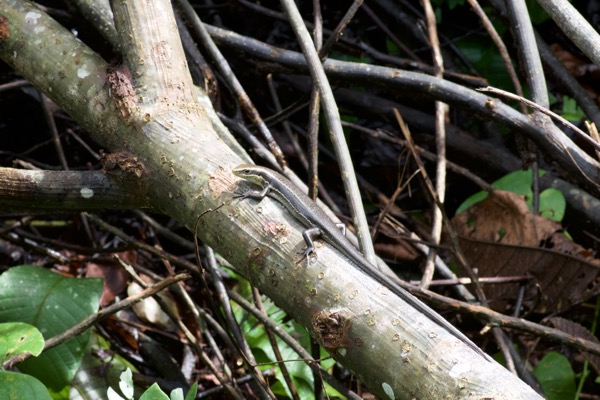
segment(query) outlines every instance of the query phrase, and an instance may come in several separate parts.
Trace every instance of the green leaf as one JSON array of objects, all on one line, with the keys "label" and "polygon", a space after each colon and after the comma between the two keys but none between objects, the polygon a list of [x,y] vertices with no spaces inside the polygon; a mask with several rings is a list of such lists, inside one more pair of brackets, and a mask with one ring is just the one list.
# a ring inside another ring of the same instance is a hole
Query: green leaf
[{"label": "green leaf", "polygon": [[120,395],[111,387],[109,387],[107,391],[107,396],[109,400],[127,400],[129,399],[125,399]]},{"label": "green leaf", "polygon": [[[524,196],[530,208],[532,207],[532,199],[533,193],[531,188],[532,182],[532,171],[530,170],[525,171],[519,170],[518,171],[514,171],[504,176],[493,183],[492,186],[497,189],[513,192]],[[486,191],[480,191],[469,197],[461,204],[456,212],[457,215],[475,204],[487,198],[488,194]],[[540,176],[542,176],[545,172],[540,170]]]},{"label": "green leaf", "polygon": [[127,368],[126,370],[121,373],[120,378],[119,387],[124,396],[129,399],[133,398],[134,390],[134,386],[132,377],[132,373],[131,369]]},{"label": "green leaf", "polygon": [[571,122],[577,122],[585,118],[585,114],[574,99],[563,95],[562,104],[562,117]]},{"label": "green leaf", "polygon": [[575,375],[567,358],[556,352],[550,352],[542,358],[534,370],[534,374],[540,384],[547,400],[570,400],[574,399],[576,394]]},{"label": "green leaf", "polygon": [[470,35],[472,36],[466,36],[456,41],[457,47],[481,75],[485,76],[491,86],[502,88],[512,91],[514,87],[508,75],[502,58],[497,49],[488,38],[486,38]]},{"label": "green leaf", "polygon": [[564,217],[566,208],[566,201],[562,192],[557,189],[553,188],[549,188],[541,192],[539,202],[540,200],[540,215],[545,218],[558,222],[562,221]]},{"label": "green leaf", "polygon": [[[522,171],[524,170],[518,170],[510,173],[499,179],[492,184],[496,189],[513,192],[526,197],[526,200],[530,203],[532,195],[532,171],[530,170]],[[540,177],[544,175],[545,171],[540,170]]]},{"label": "green leaf", "polygon": [[529,17],[534,25],[537,25],[545,21],[550,18],[543,8],[539,5],[537,1],[533,0],[526,0],[525,2],[527,6],[528,10]]},{"label": "green leaf", "polygon": [[169,398],[160,388],[157,383],[154,383],[140,398],[139,400],[169,400]]},{"label": "green leaf", "polygon": [[184,400],[183,391],[181,388],[177,388],[177,389],[172,390],[169,396],[169,399],[172,400]]},{"label": "green leaf", "polygon": [[71,387],[68,385],[57,391],[47,387],[49,393],[53,400],[82,400],[81,397],[77,398],[77,396],[71,395]]},{"label": "green leaf", "polygon": [[9,323],[0,323],[0,357],[1,363],[16,355],[29,353],[36,357],[41,353],[44,347],[44,338],[37,328],[31,325],[19,322],[11,322]]},{"label": "green leaf", "polygon": [[459,214],[465,211],[469,208],[478,203],[484,200],[488,197],[488,192],[486,191],[480,191],[470,196],[465,200],[463,202],[458,208],[455,213],[455,214]]},{"label": "green leaf", "polygon": [[[83,319],[97,310],[102,288],[102,279],[78,279],[66,277],[37,266],[22,266],[13,268],[0,275],[0,322],[23,322],[36,326],[44,336],[48,338],[65,331],[78,323]],[[34,376],[53,389],[60,390],[70,382],[78,368],[89,338],[89,332],[85,333],[43,353],[38,358],[30,358],[19,365],[20,370]]]},{"label": "green leaf", "polygon": [[191,387],[186,396],[185,395],[185,400],[194,400],[196,397],[198,385],[196,381]]},{"label": "green leaf", "polygon": [[447,0],[447,4],[449,9],[451,10],[459,6],[460,6],[464,5],[465,1],[466,0]]},{"label": "green leaf", "polygon": [[388,39],[387,38],[385,42],[386,46],[387,54],[393,55],[397,55],[400,54],[400,50],[396,44],[392,40]]},{"label": "green leaf", "polygon": [[25,399],[48,400],[52,400],[52,398],[43,384],[34,377],[24,374],[6,371],[0,371],[0,398],[3,400],[18,400]]}]

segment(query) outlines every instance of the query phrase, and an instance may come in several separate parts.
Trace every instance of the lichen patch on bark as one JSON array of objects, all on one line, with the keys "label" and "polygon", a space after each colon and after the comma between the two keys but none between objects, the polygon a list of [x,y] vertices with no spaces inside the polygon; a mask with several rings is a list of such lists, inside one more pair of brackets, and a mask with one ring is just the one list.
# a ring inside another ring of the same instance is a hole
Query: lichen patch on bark
[{"label": "lichen patch on bark", "polygon": [[124,151],[112,153],[108,153],[101,151],[101,157],[102,169],[105,173],[112,174],[119,174],[124,173],[127,175],[135,175],[138,179],[142,177],[145,171],[145,166],[134,154]]},{"label": "lichen patch on bark", "polygon": [[137,114],[137,107],[136,92],[133,83],[131,72],[127,67],[122,65],[120,66],[110,66],[107,70],[107,79],[110,89],[110,94],[118,109],[121,117],[129,123],[130,123],[132,118]]}]

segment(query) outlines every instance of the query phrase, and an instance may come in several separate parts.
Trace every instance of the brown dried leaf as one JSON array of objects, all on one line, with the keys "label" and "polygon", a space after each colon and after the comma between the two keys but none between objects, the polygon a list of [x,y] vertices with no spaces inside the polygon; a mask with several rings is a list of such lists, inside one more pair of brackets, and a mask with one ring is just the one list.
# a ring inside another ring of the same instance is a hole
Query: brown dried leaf
[{"label": "brown dried leaf", "polygon": [[486,199],[453,218],[452,223],[458,235],[464,238],[495,243],[526,246],[538,246],[542,239],[560,229],[559,224],[536,216],[530,213],[527,204],[522,197],[512,192],[498,190],[491,193]]},{"label": "brown dried leaf", "polygon": [[550,45],[550,49],[556,57],[574,77],[582,77],[591,70],[589,69],[594,69],[593,64],[587,60],[581,57],[579,57],[564,49],[560,44],[555,43]]},{"label": "brown dried leaf", "polygon": [[[452,222],[460,238],[460,245],[471,266],[477,269],[480,277],[502,277],[525,276],[531,278],[526,286],[524,304],[528,309],[544,313],[554,311],[563,311],[585,300],[598,293],[600,289],[600,260],[591,257],[590,252],[568,239],[561,231],[560,225],[530,213],[524,199],[511,192],[495,191],[485,200],[454,218]],[[514,303],[518,295],[519,283],[485,284],[484,290],[492,308],[502,311]]]},{"label": "brown dried leaf", "polygon": [[124,292],[127,286],[128,274],[119,266],[114,262],[90,262],[86,264],[86,277],[100,277],[104,279],[103,292],[100,301],[100,306],[107,306],[115,300],[116,296]]},{"label": "brown dried leaf", "polygon": [[[588,330],[588,329],[577,323],[561,317],[553,317],[548,320],[553,327],[575,337],[580,338],[596,343],[600,343],[597,337]],[[588,360],[597,373],[600,374],[600,357],[590,353],[581,352]]]}]

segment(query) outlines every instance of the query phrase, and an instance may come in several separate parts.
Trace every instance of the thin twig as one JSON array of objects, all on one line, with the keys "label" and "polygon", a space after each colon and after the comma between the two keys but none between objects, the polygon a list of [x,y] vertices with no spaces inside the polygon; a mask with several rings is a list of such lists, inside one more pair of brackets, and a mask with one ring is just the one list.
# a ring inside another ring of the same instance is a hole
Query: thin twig
[{"label": "thin twig", "polygon": [[360,247],[365,257],[371,264],[376,265],[376,258],[372,242],[369,233],[369,228],[357,183],[353,165],[342,127],[338,108],[326,75],[316,50],[300,14],[293,0],[281,0],[281,4],[285,10],[306,60],[311,75],[319,91],[325,118],[327,122],[334,148],[340,164],[341,175],[359,241]]},{"label": "thin twig", "polygon": [[[435,271],[436,247],[440,243],[443,225],[443,219],[442,210],[445,199],[446,183],[446,136],[445,125],[446,119],[449,109],[448,105],[439,101],[435,101],[435,125],[436,147],[437,156],[436,159],[436,172],[435,195],[438,201],[433,203],[433,219],[431,231],[431,236],[434,246],[431,246],[427,255],[422,277],[421,284],[422,288],[427,288],[433,277]],[[435,77],[442,79],[444,67],[437,31],[435,14],[429,0],[422,0],[422,4],[425,11],[427,23],[427,27],[434,65]]]},{"label": "thin twig", "polygon": [[[505,44],[485,12],[477,0],[468,0],[471,7],[476,14],[480,19],[484,28],[490,37],[490,38],[498,50],[507,72],[515,89],[515,91],[519,96],[524,97],[522,87],[509,54]],[[522,105],[521,112],[526,114],[526,107]]]},{"label": "thin twig", "polygon": [[363,3],[364,0],[354,0],[352,4],[348,9],[346,13],[327,40],[321,47],[320,44],[315,46],[321,58],[327,57],[333,46],[339,39],[343,33],[343,31],[346,27],[351,21],[354,17],[356,13]]},{"label": "thin twig", "polygon": [[532,101],[501,89],[487,86],[489,87],[475,89],[478,90],[476,91],[494,94],[506,98],[520,102],[554,119],[575,133],[583,140],[597,150],[600,150],[600,143],[596,141],[576,126],[561,116],[546,108],[539,105]]}]

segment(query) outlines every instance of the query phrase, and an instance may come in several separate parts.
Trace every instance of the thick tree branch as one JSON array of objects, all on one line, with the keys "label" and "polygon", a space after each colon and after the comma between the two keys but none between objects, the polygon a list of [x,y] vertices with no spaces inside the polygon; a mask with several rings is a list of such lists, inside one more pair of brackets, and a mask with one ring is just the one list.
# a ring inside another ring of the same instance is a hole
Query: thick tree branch
[{"label": "thick tree branch", "polygon": [[[8,168],[0,168],[0,212],[69,212],[86,211],[102,209],[122,209],[145,208],[149,206],[143,192],[132,187],[127,191],[116,185],[109,175],[101,171],[51,171],[23,170]],[[136,183],[136,179],[131,179],[132,183]]]}]

